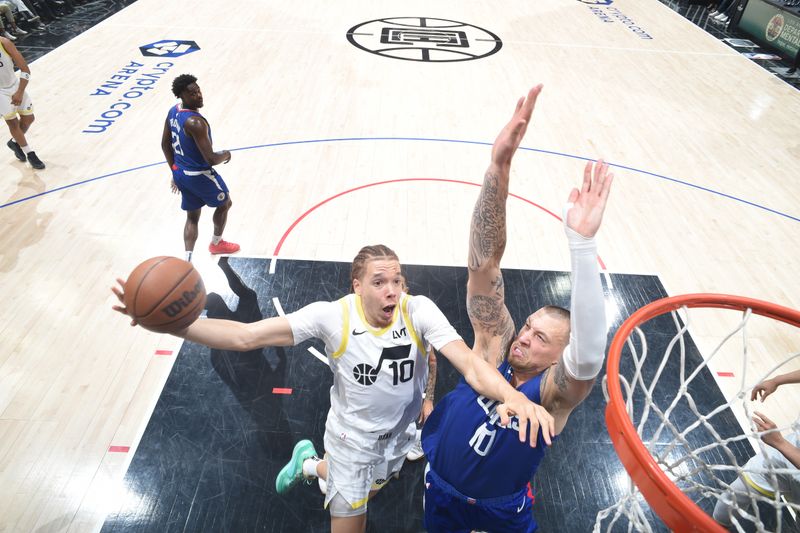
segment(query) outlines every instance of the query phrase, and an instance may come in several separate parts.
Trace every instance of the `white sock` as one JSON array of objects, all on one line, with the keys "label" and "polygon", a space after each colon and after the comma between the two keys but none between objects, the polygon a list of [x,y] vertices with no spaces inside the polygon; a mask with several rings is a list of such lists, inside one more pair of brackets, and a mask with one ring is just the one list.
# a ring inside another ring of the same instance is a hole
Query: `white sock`
[{"label": "white sock", "polygon": [[304,477],[318,477],[317,466],[321,461],[318,457],[311,457],[303,461],[302,469]]},{"label": "white sock", "polygon": [[28,146],[30,145],[26,145],[20,147],[25,154],[31,153],[29,152],[34,151]]},{"label": "white sock", "polygon": [[194,252],[186,250],[188,251],[185,251],[185,259],[187,262],[191,262],[192,254]]},{"label": "white sock", "polygon": [[220,235],[213,235],[212,238],[212,244],[217,245],[222,240],[222,236]]}]

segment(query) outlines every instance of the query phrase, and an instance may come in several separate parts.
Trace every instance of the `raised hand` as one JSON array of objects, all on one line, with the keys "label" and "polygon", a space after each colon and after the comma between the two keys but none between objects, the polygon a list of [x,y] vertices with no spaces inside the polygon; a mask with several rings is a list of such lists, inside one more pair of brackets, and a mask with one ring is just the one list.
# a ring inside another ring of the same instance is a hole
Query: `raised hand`
[{"label": "raised hand", "polygon": [[518,100],[515,111],[510,121],[506,124],[497,137],[492,148],[492,163],[501,166],[510,166],[513,156],[520,144],[529,124],[536,101],[544,85],[540,84],[531,89],[528,93],[527,97],[523,97]]},{"label": "raised hand", "polygon": [[777,390],[778,386],[773,380],[769,379],[764,381],[753,388],[751,395],[751,401],[755,401],[758,399],[760,399],[762,403],[766,398]]},{"label": "raised hand", "polygon": [[[763,414],[764,413],[756,412],[752,419],[756,426],[759,432],[765,432],[777,429],[777,425]],[[775,448],[777,448],[785,439],[779,431],[773,431],[768,433],[763,433],[761,436],[761,440],[765,443]]]},{"label": "raised hand", "polygon": [[571,191],[568,201],[571,205],[566,214],[566,223],[568,227],[586,238],[594,237],[601,224],[614,175],[609,172],[608,164],[604,163],[602,159],[593,164],[590,160],[585,166],[583,183],[580,191],[576,188]]},{"label": "raised hand", "polygon": [[[112,306],[112,309],[124,315],[128,316],[127,309],[124,305],[124,289],[125,281],[120,278],[117,278],[117,282],[119,286],[114,286],[110,289],[118,299],[122,305],[116,305]],[[130,326],[136,326],[137,324],[136,319],[131,319]]]}]

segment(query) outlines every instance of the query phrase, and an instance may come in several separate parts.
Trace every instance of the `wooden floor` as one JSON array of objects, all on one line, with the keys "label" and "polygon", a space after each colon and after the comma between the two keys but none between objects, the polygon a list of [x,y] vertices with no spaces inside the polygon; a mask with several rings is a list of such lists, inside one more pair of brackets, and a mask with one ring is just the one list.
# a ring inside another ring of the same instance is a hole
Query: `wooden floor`
[{"label": "wooden floor", "polygon": [[[0,288],[0,531],[93,531],[121,493],[120,482],[173,361],[158,350],[177,351],[178,340],[131,328],[111,310],[110,284],[148,256],[182,254],[182,216],[159,145],[173,77],[188,71],[198,76],[216,147],[234,150],[231,163],[220,168],[234,201],[226,233],[248,256],[349,261],[363,243],[386,242],[408,263],[453,266],[465,264],[468,220],[478,188],[457,181],[479,183],[489,159],[489,145],[512,111],[516,98],[538,81],[546,85],[515,165],[510,191],[556,214],[580,177],[584,159],[601,156],[617,166],[615,187],[600,239],[600,255],[611,272],[657,274],[669,293],[718,292],[741,294],[800,309],[800,184],[800,145],[797,140],[800,93],[708,35],[655,0],[615,0],[611,6],[594,6],[575,0],[484,2],[477,1],[407,2],[401,8],[376,2],[311,0],[293,5],[251,0],[223,12],[218,1],[139,1],[32,64],[31,90],[37,118],[28,139],[49,168],[36,173],[7,152],[0,166]],[[349,43],[344,33],[359,23],[395,16],[421,16],[459,21],[492,31],[504,44],[497,54],[471,61],[438,63],[399,60],[365,52]],[[568,256],[559,221],[528,202],[511,200],[505,267],[567,270]],[[733,355],[712,368],[737,376],[719,381],[729,395],[740,388],[743,368],[750,382],[800,347],[798,331],[763,324],[751,331],[750,359],[745,368]],[[800,388],[781,390],[763,409],[784,424],[794,419],[800,407]],[[138,47],[163,40],[195,41],[200,50],[178,57],[143,57]],[[211,289],[223,282],[204,250],[212,227],[205,214],[195,262]],[[697,342],[705,347],[722,334],[718,328],[700,324]]]}]

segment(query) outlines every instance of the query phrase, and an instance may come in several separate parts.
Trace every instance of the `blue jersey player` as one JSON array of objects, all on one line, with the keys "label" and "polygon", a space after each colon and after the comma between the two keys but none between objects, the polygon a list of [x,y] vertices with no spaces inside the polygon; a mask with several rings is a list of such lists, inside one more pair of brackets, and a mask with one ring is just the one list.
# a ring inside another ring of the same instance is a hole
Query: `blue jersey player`
[{"label": "blue jersey player", "polygon": [[[572,410],[588,395],[603,364],[607,332],[603,296],[594,237],[600,225],[613,178],[603,161],[586,164],[582,188],[571,191],[564,219],[571,257],[572,275],[571,312],[557,306],[545,306],[529,315],[518,334],[505,302],[505,292],[500,265],[506,242],[506,206],[511,160],[524,135],[541,88],[540,84],[519,100],[514,115],[497,137],[471,222],[468,268],[467,309],[476,336],[473,350],[493,364],[510,384],[549,411],[553,418],[552,434],[561,433]],[[430,533],[482,530],[494,532],[531,532],[538,529],[532,512],[532,496],[528,486],[545,452],[550,430],[543,423],[536,448],[520,442],[512,425],[503,428],[498,419],[495,402],[482,396],[462,382],[438,403],[423,429],[422,444],[429,461],[425,476],[425,526]]]},{"label": "blue jersey player", "polygon": [[172,171],[172,192],[180,191],[182,198],[181,207],[187,214],[184,232],[186,259],[190,261],[198,235],[198,224],[202,207],[206,205],[215,208],[213,216],[214,233],[209,248],[211,254],[229,254],[240,250],[240,245],[222,240],[222,234],[226,224],[228,212],[232,204],[227,186],[213,166],[230,161],[231,155],[228,150],[215,152],[212,147],[211,131],[208,122],[198,111],[203,105],[203,97],[195,76],[183,74],[173,80],[172,91],[182,101],[170,109],[163,130],[161,146],[166,159]]}]

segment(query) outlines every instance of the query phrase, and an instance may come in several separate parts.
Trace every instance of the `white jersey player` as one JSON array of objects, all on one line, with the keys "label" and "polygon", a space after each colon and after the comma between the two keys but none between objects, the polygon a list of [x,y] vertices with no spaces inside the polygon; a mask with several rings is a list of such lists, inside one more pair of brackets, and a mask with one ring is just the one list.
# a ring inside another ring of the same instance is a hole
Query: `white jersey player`
[{"label": "white jersey player", "polygon": [[[419,416],[427,374],[427,356],[423,343],[424,339],[438,349],[461,339],[438,308],[427,297],[399,294],[392,321],[386,327],[375,328],[366,320],[361,297],[353,293],[336,302],[316,303],[288,316],[296,343],[311,338],[323,338],[334,381],[330,394],[331,406],[326,423],[325,448],[328,457],[327,472],[326,505],[339,493],[349,505],[347,515],[362,515],[371,490],[378,490],[401,468],[406,455],[415,442],[416,430],[413,421]],[[292,484],[291,465],[278,480],[278,491],[282,491]],[[310,475],[317,475],[317,466],[313,460],[308,469]],[[301,441],[300,447],[315,453],[310,443]]]},{"label": "white jersey player", "polygon": [[[266,346],[291,346],[312,337],[324,341],[334,380],[324,442],[328,458],[320,461],[311,442],[303,439],[295,446],[291,460],[277,476],[276,491],[282,494],[304,478],[320,477],[328,480],[326,503],[331,514],[331,529],[335,532],[361,532],[365,531],[367,502],[401,466],[414,438],[409,424],[420,412],[424,379],[425,343],[430,343],[458,369],[473,388],[484,396],[504,403],[497,410],[503,424],[509,425],[511,415],[518,419],[520,441],[527,435],[534,446],[540,424],[545,435],[553,435],[553,420],[546,411],[509,385],[494,368],[468,348],[432,301],[422,296],[409,296],[402,292],[403,279],[398,256],[385,245],[363,247],[352,263],[352,294],[334,302],[316,302],[284,317],[275,317],[248,324],[225,320],[207,319],[197,321],[177,335],[217,349],[247,351]],[[123,291],[115,287],[114,292],[123,301]],[[116,310],[125,313],[125,307],[115,306]]]},{"label": "white jersey player", "polygon": [[[781,496],[792,504],[800,504],[800,429],[800,417],[796,420],[788,437],[784,437],[778,429],[778,425],[761,412],[755,411],[752,420],[765,446],[760,444],[761,452],[749,459],[740,474],[730,485],[731,492],[718,499],[713,512],[714,519],[729,528],[735,522],[741,524],[748,516],[739,511],[752,512],[750,507],[755,501],[750,494],[756,494],[776,501]],[[782,385],[800,383],[800,371],[793,371],[765,380],[754,387],[751,394],[751,401],[761,400],[762,402]]]},{"label": "white jersey player", "polygon": [[[6,143],[20,161],[28,161],[34,169],[44,169],[45,165],[30,147],[25,135],[35,119],[31,99],[25,90],[31,77],[31,72],[24,58],[11,41],[4,37],[0,37],[0,114],[6,122],[13,138]],[[15,66],[20,70],[19,78],[15,72]]]}]

